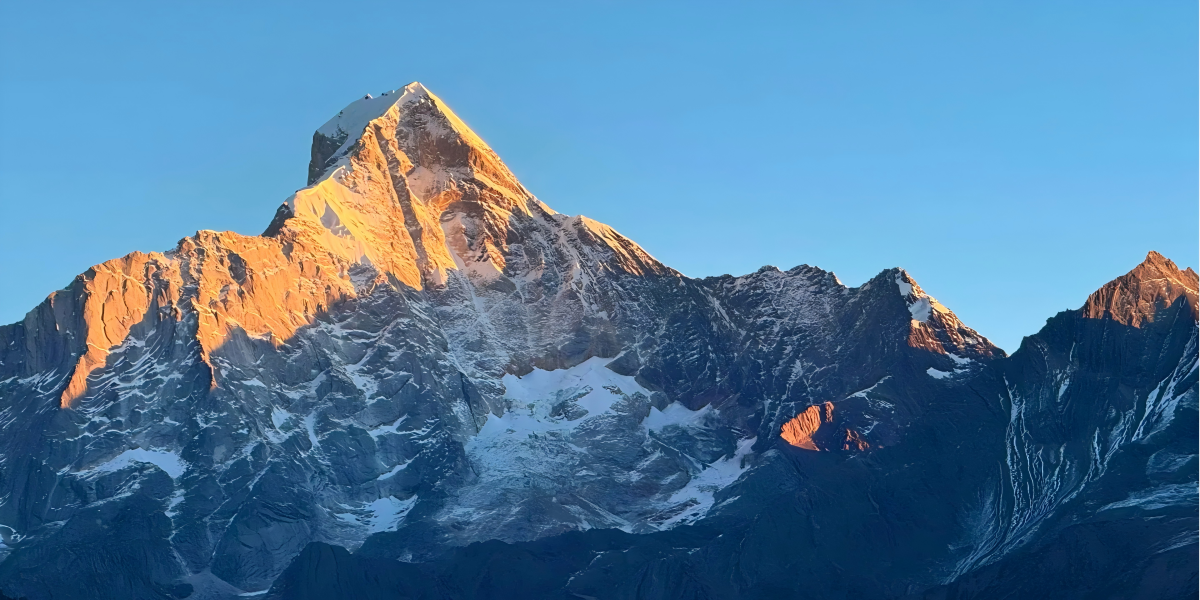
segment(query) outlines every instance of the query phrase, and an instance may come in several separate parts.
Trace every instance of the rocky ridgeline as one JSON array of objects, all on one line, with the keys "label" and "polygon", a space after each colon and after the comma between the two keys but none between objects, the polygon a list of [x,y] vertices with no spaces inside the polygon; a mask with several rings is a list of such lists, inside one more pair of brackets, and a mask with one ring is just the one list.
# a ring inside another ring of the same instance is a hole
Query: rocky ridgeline
[{"label": "rocky ridgeline", "polygon": [[544,598],[993,597],[1179,597],[1196,589],[1197,277],[1158,255],[1093,294],[1081,310],[1060,313],[1009,358],[896,268],[849,289],[828,272],[808,266],[697,280],[681,276],[603,223],[557,214],[525,189],[490,148],[437,97],[417,83],[351,104],[314,134],[308,186],[286,200],[261,237],[202,231],[165,253],[134,254],[95,266],[0,334],[0,591],[25,598],[230,598],[261,593],[270,598]]}]

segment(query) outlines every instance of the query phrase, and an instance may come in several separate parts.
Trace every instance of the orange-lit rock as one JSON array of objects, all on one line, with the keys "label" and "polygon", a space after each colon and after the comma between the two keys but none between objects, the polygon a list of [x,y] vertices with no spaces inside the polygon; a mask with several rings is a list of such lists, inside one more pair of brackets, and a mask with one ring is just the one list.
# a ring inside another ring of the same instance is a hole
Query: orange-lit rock
[{"label": "orange-lit rock", "polygon": [[132,326],[147,317],[149,312],[154,312],[154,318],[161,318],[160,310],[148,311],[149,307],[172,309],[178,301],[181,285],[177,269],[173,272],[171,260],[163,255],[135,252],[122,258],[108,261],[92,268],[78,277],[73,286],[54,295],[74,295],[84,335],[84,347],[60,397],[60,405],[65,409],[86,390],[88,376],[96,369],[103,366],[110,350],[123,342]]},{"label": "orange-lit rock", "polygon": [[1118,323],[1140,328],[1144,322],[1153,320],[1156,313],[1181,297],[1187,298],[1194,320],[1197,314],[1196,309],[1200,304],[1196,292],[1200,284],[1197,273],[1190,268],[1181,271],[1177,265],[1157,252],[1151,251],[1143,262],[1130,272],[1110,282],[1089,296],[1081,311],[1086,318],[1099,319],[1110,318]]},{"label": "orange-lit rock", "polygon": [[847,427],[844,431],[844,440],[842,446],[842,450],[853,451],[865,451],[870,448],[870,444],[864,439],[860,433]]},{"label": "orange-lit rock", "polygon": [[228,341],[230,332],[237,329],[249,336],[281,341],[290,337],[298,328],[310,322],[313,315],[327,309],[333,303],[356,294],[347,273],[350,262],[327,251],[309,228],[299,223],[277,239],[207,231],[183,239],[174,251],[148,254],[135,253],[97,265],[82,275],[68,293],[77,288],[87,347],[78,360],[59,402],[66,409],[86,391],[88,375],[103,366],[110,351],[124,343],[132,326],[145,320],[180,319],[195,315],[195,335],[206,363],[212,351]]},{"label": "orange-lit rock", "polygon": [[[230,232],[200,231],[166,253],[136,253],[95,266],[60,294],[70,294],[71,332],[81,325],[84,339],[59,403],[66,409],[87,392],[89,377],[104,365],[110,353],[125,342],[131,327],[145,319],[193,320],[203,362],[212,366],[211,352],[227,344],[238,344],[232,331],[280,344],[333,304],[357,296],[356,285],[391,285],[417,290],[445,287],[449,271],[461,271],[471,281],[485,286],[506,279],[512,252],[508,240],[535,237],[555,245],[569,240],[596,256],[574,257],[575,263],[592,262],[604,269],[639,275],[674,273],[614,229],[586,218],[558,216],[526,190],[486,143],[467,127],[444,103],[417,82],[378,98],[365,98],[353,104],[319,130],[314,139],[313,160],[310,185],[289,198],[263,236],[248,236]],[[356,267],[369,273],[370,281],[352,281],[350,271]],[[572,272],[573,289],[582,289],[588,276]],[[518,258],[528,262],[528,242]],[[219,385],[220,374],[214,368],[212,385]],[[537,275],[537,264],[523,267]]]},{"label": "orange-lit rock", "polygon": [[780,436],[791,445],[814,451],[837,449],[849,451],[864,451],[870,448],[869,442],[856,430],[835,423],[834,405],[830,402],[812,406],[782,425]]},{"label": "orange-lit rock", "polygon": [[820,405],[813,405],[783,425],[781,435],[785,441],[795,446],[816,451],[821,450],[814,441],[814,437],[824,424],[832,423],[834,406],[830,401]]}]

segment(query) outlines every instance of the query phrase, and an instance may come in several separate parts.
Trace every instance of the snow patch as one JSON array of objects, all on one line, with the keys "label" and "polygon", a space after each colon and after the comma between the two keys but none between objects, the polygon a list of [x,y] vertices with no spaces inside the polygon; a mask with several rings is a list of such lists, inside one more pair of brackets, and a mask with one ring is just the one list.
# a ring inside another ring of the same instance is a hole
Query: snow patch
[{"label": "snow patch", "polygon": [[952,371],[945,371],[934,368],[927,369],[928,374],[936,379],[943,379],[963,374],[970,371],[969,365],[974,362],[973,359],[960,357],[952,353],[947,353],[947,355],[956,365]]},{"label": "snow patch", "polygon": [[180,488],[173,493],[168,503],[167,509],[164,514],[171,519],[178,514],[176,508],[184,499],[185,489]]},{"label": "snow patch", "polygon": [[897,275],[895,280],[901,295],[906,301],[912,320],[923,323],[927,323],[933,312],[949,314],[949,309],[942,305],[934,298],[925,293],[920,287],[910,281],[906,281],[907,274],[902,271]]},{"label": "snow patch", "polygon": [[959,365],[966,366],[971,364],[975,361],[973,359],[959,356],[953,353],[947,353],[947,356],[951,358],[955,363]]},{"label": "snow patch", "polygon": [[[606,413],[621,396],[640,393],[648,397],[650,392],[638,384],[634,378],[620,375],[605,367],[610,359],[593,357],[569,369],[549,371],[536,369],[523,377],[507,374],[502,379],[506,398],[514,401],[516,406],[525,405],[526,411],[514,410],[495,420],[522,427],[540,431],[547,422],[558,420],[548,417],[549,412],[562,401],[572,398],[577,405],[588,411],[588,417]],[[484,436],[484,431],[480,431],[479,437]]]},{"label": "snow patch", "polygon": [[888,380],[892,376],[888,375],[882,378],[874,384],[869,387],[849,395],[845,399],[856,398],[868,398],[868,394],[874,391],[879,385]]},{"label": "snow patch", "polygon": [[303,423],[308,435],[308,437],[313,448],[319,448],[320,443],[315,431],[316,414],[314,413],[304,417]]},{"label": "snow patch", "polygon": [[950,377],[955,373],[940,370],[931,367],[927,369],[927,374],[936,379],[944,379]]},{"label": "snow patch", "polygon": [[672,494],[669,500],[670,504],[675,505],[690,501],[696,503],[689,508],[663,522],[659,527],[666,529],[682,523],[688,523],[705,516],[713,506],[715,493],[733,483],[748,469],[745,459],[751,452],[757,437],[739,441],[733,456],[717,460],[691,478],[687,485]]},{"label": "snow patch", "polygon": [[[565,457],[556,453],[580,454],[585,452],[573,446],[569,440],[576,431],[593,426],[598,418],[607,418],[614,414],[613,405],[633,394],[650,395],[631,377],[620,375],[605,367],[610,359],[594,357],[570,368],[550,371],[536,369],[521,377],[509,374],[501,378],[505,389],[504,397],[509,406],[502,416],[488,415],[484,426],[465,444],[468,455],[483,480],[494,481],[503,486],[531,477],[555,477],[554,473],[565,467]],[[587,414],[577,414],[580,408]]]},{"label": "snow patch", "polygon": [[384,480],[392,477],[411,464],[412,460],[411,459],[395,466],[389,471],[381,475],[376,479],[380,480]]},{"label": "snow patch", "polygon": [[1152,510],[1181,505],[1193,505],[1197,503],[1199,494],[1196,482],[1166,485],[1133,493],[1125,500],[1112,503],[1105,506],[1100,510],[1107,510],[1128,507],[1135,507],[1147,510]]},{"label": "snow patch", "polygon": [[110,460],[97,466],[84,470],[79,473],[106,473],[119,471],[138,463],[148,463],[154,465],[166,473],[173,479],[177,479],[185,473],[189,466],[176,452],[146,450],[141,448],[128,449]]},{"label": "snow patch", "polygon": [[402,501],[392,496],[387,496],[370,502],[364,503],[356,507],[352,506],[340,505],[352,512],[335,513],[334,516],[346,524],[358,527],[365,527],[368,534],[396,530],[403,519],[411,510],[418,500],[417,495]]},{"label": "snow patch", "polygon": [[909,304],[908,308],[912,316],[912,319],[923,323],[927,322],[932,312],[932,306],[929,297],[922,297]]},{"label": "snow patch", "polygon": [[652,407],[649,414],[643,421],[643,425],[650,431],[659,431],[668,426],[690,427],[702,424],[706,417],[719,413],[711,405],[707,405],[695,411],[691,410],[679,403],[673,402],[661,411]]},{"label": "snow patch", "polygon": [[414,506],[417,500],[417,495],[405,500],[400,500],[388,495],[365,505],[371,514],[368,518],[368,532],[373,533],[387,531],[394,531],[398,526],[400,522]]},{"label": "snow patch", "polygon": [[1178,454],[1172,453],[1166,450],[1160,450],[1151,456],[1147,463],[1146,473],[1149,475],[1160,473],[1171,473],[1179,470],[1197,456],[1194,454]]},{"label": "snow patch", "polygon": [[278,407],[272,408],[271,418],[273,426],[277,429],[280,429],[287,421],[291,417],[291,413]]},{"label": "snow patch", "polygon": [[403,415],[390,425],[381,425],[366,431],[374,439],[386,434],[399,434],[398,427],[406,421],[408,417],[407,415]]}]

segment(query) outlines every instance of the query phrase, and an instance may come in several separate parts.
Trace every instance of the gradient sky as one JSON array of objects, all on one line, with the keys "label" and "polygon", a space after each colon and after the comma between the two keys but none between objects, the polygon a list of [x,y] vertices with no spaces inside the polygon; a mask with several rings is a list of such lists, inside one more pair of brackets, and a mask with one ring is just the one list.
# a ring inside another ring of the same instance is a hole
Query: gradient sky
[{"label": "gradient sky", "polygon": [[165,250],[200,228],[260,233],[281,201],[304,184],[312,132],[354,98],[419,80],[441,97],[495,149],[531,191],[561,213],[586,215],[614,226],[667,264],[691,276],[748,273],[768,263],[785,269],[804,262],[833,271],[848,285],[860,284],[886,267],[901,266],[967,323],[1010,352],[1057,311],[1080,306],[1089,293],[1158,250],[1183,266],[1198,266],[1197,6],[1195,2],[940,2],[682,3],[558,2],[541,4],[426,2],[53,3],[0,1],[0,322],[13,322],[88,266],[136,250]]}]

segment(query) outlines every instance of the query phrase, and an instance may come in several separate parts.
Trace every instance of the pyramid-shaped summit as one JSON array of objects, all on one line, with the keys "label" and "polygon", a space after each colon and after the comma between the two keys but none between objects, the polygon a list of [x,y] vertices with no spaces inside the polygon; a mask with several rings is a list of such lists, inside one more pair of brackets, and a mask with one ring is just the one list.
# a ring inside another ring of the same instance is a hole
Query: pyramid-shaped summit
[{"label": "pyramid-shaped summit", "polygon": [[1198,313],[1197,291],[1199,287],[1197,273],[1190,268],[1180,270],[1174,262],[1155,251],[1150,251],[1144,261],[1128,273],[1105,285],[1090,296],[1082,309],[1083,314],[1091,318],[1110,318],[1119,323],[1137,327],[1147,320],[1151,320],[1162,310],[1182,298],[1195,319]]},{"label": "pyramid-shaped summit", "polygon": [[[447,105],[419,83],[354,101],[314,134],[309,186],[289,199],[266,232],[276,237],[293,216],[305,221],[325,245],[347,259],[369,264],[408,286],[418,289],[444,286],[451,271],[462,272],[477,280],[494,281],[509,267],[510,241],[533,236],[532,244],[553,243],[564,220],[526,190],[492,150]],[[587,226],[575,219],[573,225],[583,227],[582,242],[592,251],[615,257],[609,266],[634,272],[665,272],[665,268],[632,242],[603,225]],[[294,230],[305,225],[290,223]]]},{"label": "pyramid-shaped summit", "polygon": [[418,82],[374,96],[369,94],[351,103],[314,133],[313,158],[310,164],[309,185],[313,183],[329,169],[331,162],[349,153],[371,126],[395,128],[402,120],[407,120],[405,130],[410,133],[420,131],[430,138],[438,138],[444,143],[465,145],[485,154],[495,155],[483,140],[477,135],[439,98]]}]

